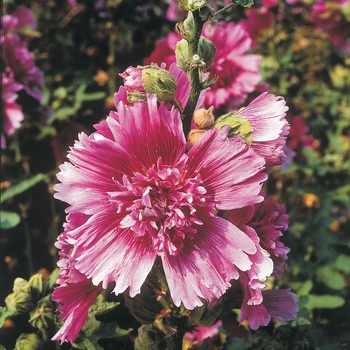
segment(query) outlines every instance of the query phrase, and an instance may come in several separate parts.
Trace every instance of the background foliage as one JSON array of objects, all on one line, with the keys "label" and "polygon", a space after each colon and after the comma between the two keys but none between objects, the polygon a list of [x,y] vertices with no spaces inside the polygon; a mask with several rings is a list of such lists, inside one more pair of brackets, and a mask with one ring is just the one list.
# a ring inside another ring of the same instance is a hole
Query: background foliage
[{"label": "background foliage", "polygon": [[[318,30],[312,20],[313,1],[280,1],[268,9],[275,21],[269,28],[258,28],[255,47],[251,51],[262,56],[260,71],[271,92],[285,97],[289,107],[288,118],[291,124],[291,135],[288,142],[295,154],[290,166],[272,168],[265,190],[279,201],[285,203],[290,217],[290,226],[282,241],[291,248],[286,273],[277,286],[290,287],[298,294],[300,311],[297,319],[289,323],[272,322],[269,326],[252,333],[247,341],[230,337],[222,332],[214,338],[195,347],[201,349],[350,349],[350,234],[350,57],[332,44],[326,31]],[[19,129],[7,139],[7,145],[1,156],[1,221],[0,300],[3,307],[5,297],[11,293],[14,279],[19,276],[27,280],[38,271],[48,277],[54,271],[57,255],[54,243],[64,221],[64,204],[53,200],[52,190],[58,165],[63,162],[67,151],[79,132],[92,132],[92,125],[103,119],[113,106],[113,95],[122,81],[118,75],[130,65],[139,65],[150,55],[158,40],[174,29],[174,22],[167,19],[166,12],[168,5],[166,1],[118,0],[101,1],[85,0],[79,2],[34,0],[30,1],[9,1],[4,4],[7,13],[11,13],[20,3],[29,6],[37,19],[39,35],[29,42],[29,48],[35,55],[37,65],[44,74],[43,98],[39,102],[21,90],[17,101],[22,107],[25,117]],[[116,348],[131,349],[139,324],[127,312],[123,305],[116,305],[121,300],[109,297],[97,306],[85,330],[86,338],[73,346],[80,349]],[[33,316],[26,313],[7,319],[0,331],[0,342],[6,349],[13,349],[17,338],[23,333],[36,334],[40,327],[27,321]],[[235,7],[221,15],[220,20],[237,22],[248,17],[247,9]],[[348,6],[342,15],[344,20],[350,22]],[[56,278],[51,277],[51,284],[45,293],[49,293]],[[253,8],[260,8],[264,5],[258,1]],[[57,344],[51,344],[52,349],[61,347]],[[113,338],[97,342],[99,338]]]}]

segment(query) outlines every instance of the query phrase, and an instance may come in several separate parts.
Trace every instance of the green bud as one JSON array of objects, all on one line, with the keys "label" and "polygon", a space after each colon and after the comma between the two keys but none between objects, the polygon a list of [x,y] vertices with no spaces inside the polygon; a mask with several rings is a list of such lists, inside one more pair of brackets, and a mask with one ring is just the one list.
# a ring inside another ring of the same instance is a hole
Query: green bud
[{"label": "green bud", "polygon": [[45,296],[48,291],[49,287],[49,281],[41,274],[34,274],[29,280],[29,284],[32,290],[33,297],[37,299],[39,299],[44,296]]},{"label": "green bud", "polygon": [[197,10],[201,8],[207,4],[207,1],[205,0],[177,0],[180,7],[185,10],[188,11],[193,11]]},{"label": "green bud", "polygon": [[169,102],[173,99],[177,85],[175,80],[171,73],[165,70],[155,66],[145,66],[142,70],[142,81],[145,91],[150,94],[155,93],[159,101]]},{"label": "green bud", "polygon": [[184,71],[189,71],[195,68],[199,68],[203,71],[208,70],[215,58],[216,53],[216,49],[213,43],[205,37],[201,36],[199,42],[198,50],[198,54],[193,55],[193,57],[188,57],[188,42],[184,39],[180,40],[176,45],[175,53],[177,65]]},{"label": "green bud", "polygon": [[27,280],[26,280],[22,278],[17,278],[14,280],[13,287],[13,292],[19,291],[30,294],[31,293],[31,289],[30,285]]},{"label": "green bud", "polygon": [[175,52],[176,59],[176,63],[182,70],[186,71],[190,70],[189,64],[188,47],[188,42],[184,39],[183,39],[178,42],[177,41]]},{"label": "green bud", "polygon": [[223,126],[227,125],[231,127],[228,137],[241,136],[247,143],[252,144],[252,136],[253,130],[252,126],[247,119],[241,117],[234,112],[229,113],[224,115],[218,118],[215,123],[214,127],[220,130]]},{"label": "green bud", "polygon": [[38,302],[37,305],[34,310],[31,311],[30,314],[31,317],[28,322],[34,327],[39,329],[40,330],[44,331],[52,325],[54,324],[54,310],[53,303],[50,301],[48,297],[46,297]]},{"label": "green bud", "polygon": [[202,20],[202,21],[207,22],[205,21],[210,21],[214,15],[215,14],[215,10],[209,6],[204,6],[199,9],[199,13]]},{"label": "green bud", "polygon": [[33,333],[28,334],[22,333],[19,337],[16,342],[14,350],[44,350],[45,348],[45,343],[37,334]]},{"label": "green bud", "polygon": [[206,67],[206,69],[209,69],[215,58],[216,53],[216,49],[213,43],[208,39],[202,36],[201,36],[199,41],[198,54],[205,63]]},{"label": "green bud", "polygon": [[187,18],[182,22],[176,23],[175,27],[177,31],[182,37],[183,38],[190,42],[192,41],[194,37],[194,33],[196,32],[196,25],[193,16],[192,12],[188,12]]},{"label": "green bud", "polygon": [[8,310],[11,314],[13,316],[26,313],[27,312],[31,309],[33,305],[32,303],[30,294],[22,292],[23,291],[16,291],[16,292],[9,294],[5,299],[5,303]]}]

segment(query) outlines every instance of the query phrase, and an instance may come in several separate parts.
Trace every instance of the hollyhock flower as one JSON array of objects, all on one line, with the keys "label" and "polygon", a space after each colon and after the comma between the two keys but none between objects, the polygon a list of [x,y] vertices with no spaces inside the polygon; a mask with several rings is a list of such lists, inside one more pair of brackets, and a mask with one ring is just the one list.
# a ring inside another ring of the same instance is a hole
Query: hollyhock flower
[{"label": "hollyhock flower", "polygon": [[260,326],[267,326],[270,321],[271,317],[276,318],[281,321],[289,321],[295,319],[298,308],[298,302],[294,293],[290,292],[289,288],[284,290],[271,290],[263,291],[263,302],[257,305],[252,305],[247,302],[247,296],[243,301],[240,314],[240,321],[248,320],[250,329],[257,330]]},{"label": "hollyhock flower", "polygon": [[28,94],[37,99],[41,99],[42,93],[33,89],[43,85],[43,77],[42,73],[35,65],[34,53],[29,52],[25,43],[20,41],[20,38],[16,35],[8,34],[3,36],[2,41],[2,54],[5,65],[11,69],[14,73],[15,80],[23,85],[23,87]]},{"label": "hollyhock flower", "polygon": [[[169,109],[163,102],[159,106],[155,95],[148,96],[146,101],[138,101],[132,104],[126,104],[126,90],[123,86],[115,97],[117,112],[110,113],[106,120],[96,125],[96,132],[89,136],[82,133],[68,155],[69,161],[61,166],[58,178],[61,183],[55,185],[55,197],[70,204],[66,213],[83,216],[85,220],[71,228],[66,226],[65,241],[73,247],[68,253],[70,261],[74,262],[74,268],[95,286],[105,288],[114,281],[114,293],[119,294],[128,289],[131,297],[138,294],[157,257],[161,260],[173,302],[177,307],[182,302],[188,310],[203,304],[201,298],[212,301],[220,297],[230,285],[230,280],[239,278],[239,272],[251,269],[255,263],[253,258],[257,248],[251,238],[228,221],[213,214],[215,210],[228,210],[252,205],[261,201],[261,182],[267,178],[263,171],[264,159],[257,155],[240,137],[228,138],[228,128],[209,130],[186,154],[186,144],[179,111],[175,108]],[[63,306],[64,319],[68,319],[68,307]],[[67,340],[69,324],[67,330],[59,339]],[[61,297],[58,301],[65,305],[70,302]]]},{"label": "hollyhock flower", "polygon": [[[2,73],[2,105],[4,118],[3,123],[3,128],[4,132],[8,135],[12,135],[17,128],[19,128],[24,117],[21,107],[16,103],[18,96],[16,92],[23,89],[23,85],[20,84],[14,81],[14,76],[13,72],[8,69],[5,73]],[[1,147],[4,148],[6,147],[5,137],[1,134]]]},{"label": "hollyhock flower", "polygon": [[216,122],[216,127],[220,127],[223,125],[229,125],[230,117],[238,117],[243,118],[248,121],[250,125],[252,141],[251,142],[252,146],[257,153],[265,158],[266,162],[266,166],[271,166],[281,164],[285,156],[284,151],[286,144],[286,140],[289,130],[289,126],[285,117],[288,107],[286,106],[284,98],[265,92],[252,101],[247,107],[242,108],[236,112],[231,112],[218,118]]},{"label": "hollyhock flower", "polygon": [[291,250],[278,240],[282,236],[282,232],[286,231],[288,227],[288,216],[285,212],[285,206],[282,204],[277,204],[273,198],[268,198],[262,202],[250,207],[243,208],[230,211],[228,218],[229,221],[240,227],[244,224],[255,230],[256,233],[260,240],[261,247],[267,251],[273,261],[274,265],[273,275],[277,278],[279,278],[284,268],[288,252]]},{"label": "hollyhock flower", "polygon": [[[266,326],[269,322],[271,316],[277,317],[282,320],[291,319],[296,311],[295,307],[294,294],[290,294],[280,291],[272,295],[276,296],[277,307],[273,309],[272,305],[269,309],[269,302],[271,299],[264,300],[266,293],[263,289],[267,286],[260,281],[264,281],[257,272],[255,279],[251,275],[254,269],[259,272],[258,268],[262,261],[261,257],[267,254],[273,262],[273,268],[272,275],[279,278],[284,269],[286,259],[290,249],[283,244],[279,239],[288,226],[288,215],[285,214],[285,208],[283,204],[278,205],[272,197],[264,201],[253,206],[230,211],[228,215],[228,220],[245,232],[250,232],[251,238],[255,232],[256,237],[255,241],[260,247],[262,253],[260,259],[255,262],[254,268],[246,272],[242,272],[239,281],[244,294],[241,310],[240,321],[242,322],[247,318],[251,328],[256,329],[262,325]],[[283,314],[283,308],[280,309],[280,313],[277,312],[279,295],[289,301],[286,305],[287,312]],[[269,272],[266,267],[260,272]],[[271,296],[270,290],[266,295]]]},{"label": "hollyhock flower", "polygon": [[30,39],[34,37],[29,33],[37,28],[36,21],[34,16],[31,10],[20,4],[13,13],[3,16],[3,26],[4,34],[13,33],[19,35],[25,39]]},{"label": "hollyhock flower", "polygon": [[[226,103],[235,108],[245,100],[247,93],[253,92],[261,79],[259,72],[260,56],[245,53],[251,46],[252,41],[247,32],[242,26],[238,24],[220,22],[216,24],[204,24],[202,35],[212,41],[216,47],[217,53],[213,63],[210,67],[209,71],[212,77],[217,76],[218,80],[207,92],[205,96],[205,105],[218,107]],[[174,53],[176,44],[181,38],[179,34],[170,33],[165,40],[160,41],[156,49],[149,58],[145,60],[145,64],[166,62],[167,64],[175,62],[175,57]]]},{"label": "hollyhock flower", "polygon": [[239,22],[242,26],[247,32],[252,40],[251,48],[256,48],[256,42],[259,38],[263,32],[273,27],[274,23],[274,15],[267,7],[263,6],[262,7],[249,9],[245,12],[247,17],[247,19],[242,20]]},{"label": "hollyhock flower", "polygon": [[346,16],[342,13],[342,9],[349,5],[349,0],[336,0],[331,2],[318,1],[314,4],[312,13],[311,18],[315,25],[318,30],[322,30],[326,32],[332,44],[338,48],[344,53],[346,54],[350,53],[350,43],[349,39],[350,35],[350,26],[349,22],[346,18]]}]

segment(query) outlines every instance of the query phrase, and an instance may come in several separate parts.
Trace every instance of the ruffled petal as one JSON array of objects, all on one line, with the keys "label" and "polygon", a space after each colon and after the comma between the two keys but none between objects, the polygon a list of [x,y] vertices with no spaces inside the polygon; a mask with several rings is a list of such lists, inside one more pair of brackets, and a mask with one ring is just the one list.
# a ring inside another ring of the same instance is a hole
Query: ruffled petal
[{"label": "ruffled petal", "polygon": [[215,129],[207,131],[191,149],[188,154],[189,159],[188,164],[188,177],[194,176],[200,173],[203,184],[207,191],[207,195],[210,196],[218,209],[227,210],[242,207],[260,202],[264,199],[259,194],[261,190],[261,183],[268,177],[263,171],[265,160],[257,155],[240,137],[228,138],[227,135],[229,128],[225,127],[219,131]]},{"label": "ruffled petal", "polygon": [[120,229],[120,223],[121,219],[120,215],[110,212],[104,212],[93,216],[83,225],[72,231],[68,232],[70,239],[70,243],[74,245],[74,249],[72,254],[75,259],[75,267],[89,278],[91,278],[94,285],[99,285],[101,282],[103,288],[107,288],[108,284],[115,282],[114,292],[118,294],[123,292],[130,287],[130,295],[133,296],[140,292],[141,287],[152,267],[154,263],[156,256],[151,245],[151,241],[149,235],[138,237],[134,232],[129,229]]},{"label": "ruffled petal", "polygon": [[182,302],[187,309],[192,309],[203,304],[200,298],[210,300],[217,300],[230,286],[230,280],[239,278],[238,269],[245,271],[251,267],[251,262],[247,254],[253,254],[256,250],[254,243],[241,231],[236,227],[220,217],[215,217],[211,218],[207,217],[202,219],[203,225],[199,226],[193,241],[188,241],[182,250],[176,256],[166,255],[162,256],[163,265],[169,288],[174,304],[178,306]]},{"label": "ruffled petal", "polygon": [[57,311],[62,311],[61,318],[64,322],[64,324],[51,340],[60,340],[62,343],[66,341],[73,342],[76,338],[80,330],[87,321],[88,313],[90,307],[94,302],[103,289],[99,286],[94,286],[91,281],[92,280],[84,279],[80,282],[72,284],[65,284],[56,288],[52,294],[52,300],[62,304]]}]

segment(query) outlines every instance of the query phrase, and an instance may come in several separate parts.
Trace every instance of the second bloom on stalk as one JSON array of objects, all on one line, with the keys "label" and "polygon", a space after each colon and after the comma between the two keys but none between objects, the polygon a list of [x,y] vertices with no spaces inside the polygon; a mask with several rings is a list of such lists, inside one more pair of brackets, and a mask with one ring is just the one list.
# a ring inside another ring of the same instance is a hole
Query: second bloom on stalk
[{"label": "second bloom on stalk", "polygon": [[[66,211],[75,222],[69,222],[59,240],[62,251],[60,285],[54,292],[54,299],[61,304],[62,318],[67,321],[55,339],[74,340],[79,329],[70,325],[79,314],[80,326],[86,321],[89,304],[83,300],[90,300],[102,289],[113,283],[116,295],[128,289],[131,297],[138,294],[157,257],[161,260],[173,302],[177,307],[182,303],[188,310],[202,305],[202,298],[211,301],[218,300],[230,286],[230,280],[240,278],[240,272],[261,269],[264,265],[255,266],[257,247],[253,239],[227,220],[215,215],[215,210],[231,210],[262,202],[261,185],[267,176],[264,171],[265,160],[239,137],[228,138],[229,127],[208,130],[187,153],[180,112],[174,108],[170,109],[162,102],[159,106],[155,95],[148,95],[145,101],[129,102],[123,86],[115,97],[117,111],[110,113],[106,120],[96,125],[96,130],[90,137],[82,133],[68,155],[69,161],[61,166],[58,178],[62,182],[55,186],[57,198],[70,204]],[[68,295],[76,291],[78,282],[87,293],[80,293],[74,306],[69,300]],[[271,267],[261,276],[269,275]]]}]

